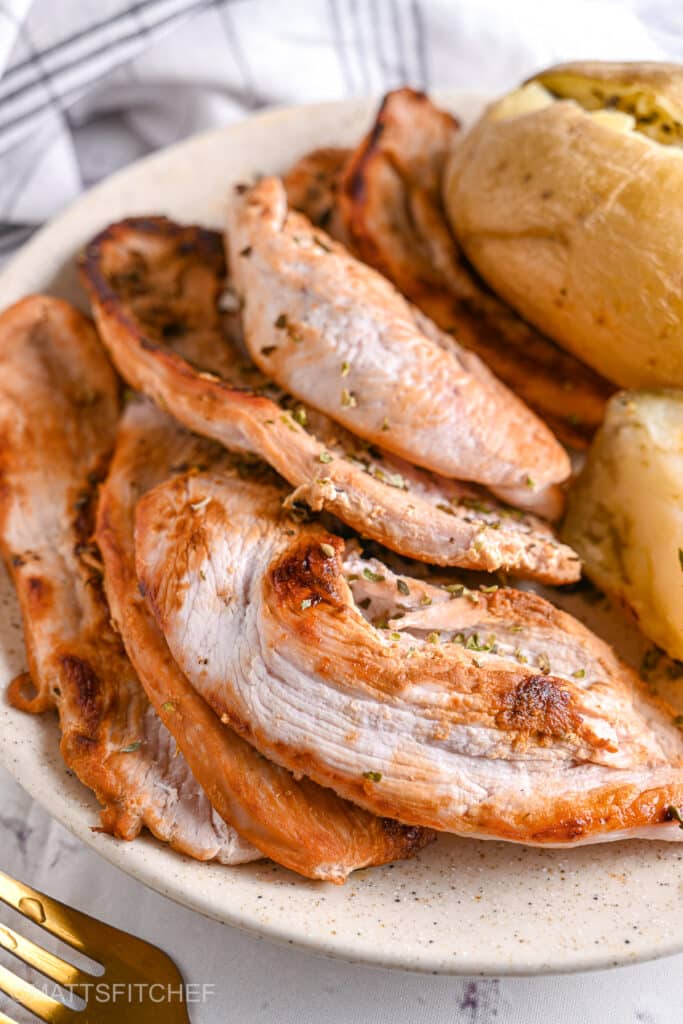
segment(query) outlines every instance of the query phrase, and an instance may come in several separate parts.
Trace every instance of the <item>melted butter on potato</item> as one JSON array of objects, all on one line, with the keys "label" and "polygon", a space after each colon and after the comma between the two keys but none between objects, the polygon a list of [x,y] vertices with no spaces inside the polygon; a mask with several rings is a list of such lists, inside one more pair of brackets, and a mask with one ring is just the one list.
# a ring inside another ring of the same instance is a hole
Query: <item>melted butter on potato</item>
[{"label": "melted butter on potato", "polygon": [[582,556],[586,574],[603,589],[624,601],[637,616],[642,631],[674,658],[683,659],[683,390],[619,392],[609,403],[605,422],[595,439],[583,471],[571,491],[562,537]]},{"label": "melted butter on potato", "polygon": [[505,120],[542,109],[553,104],[556,100],[551,93],[537,82],[530,82],[503,97],[492,109],[490,114],[491,120]]}]

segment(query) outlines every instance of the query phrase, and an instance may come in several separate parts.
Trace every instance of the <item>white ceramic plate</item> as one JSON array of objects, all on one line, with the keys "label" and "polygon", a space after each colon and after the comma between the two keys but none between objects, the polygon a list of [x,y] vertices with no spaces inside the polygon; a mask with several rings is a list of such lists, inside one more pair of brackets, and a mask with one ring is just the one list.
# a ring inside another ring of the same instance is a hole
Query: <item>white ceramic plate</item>
[{"label": "white ceramic plate", "polygon": [[[442,836],[415,860],[356,873],[344,887],[306,881],[268,862],[234,868],[211,866],[184,859],[149,837],[127,844],[90,831],[99,819],[95,799],[66,770],[58,751],[58,727],[53,717],[32,718],[0,703],[0,759],[31,795],[71,831],[121,869],[181,903],[227,923],[310,950],[363,963],[438,973],[537,973],[580,970],[638,961],[683,950],[682,881],[683,846],[638,841],[563,851],[542,850]],[[2,306],[32,291],[48,291],[85,305],[72,264],[74,255],[93,234],[109,222],[130,214],[162,213],[183,220],[221,228],[229,182],[259,173],[283,171],[300,155],[318,145],[353,145],[369,122],[375,103],[353,102],[271,111],[229,128],[191,139],[124,170],[79,200],[29,243],[0,277]],[[18,610],[11,587],[0,569],[0,690],[25,665]],[[573,611],[618,639],[623,655],[638,660],[642,642],[617,617],[572,599]],[[482,98],[461,95],[442,98],[467,121],[480,109]]]}]

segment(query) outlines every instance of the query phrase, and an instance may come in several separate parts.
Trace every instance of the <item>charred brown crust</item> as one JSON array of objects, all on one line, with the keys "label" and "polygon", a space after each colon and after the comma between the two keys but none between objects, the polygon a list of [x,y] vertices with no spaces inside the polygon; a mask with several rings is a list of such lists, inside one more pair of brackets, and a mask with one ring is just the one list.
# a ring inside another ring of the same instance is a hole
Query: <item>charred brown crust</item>
[{"label": "charred brown crust", "polygon": [[339,584],[340,576],[337,557],[326,554],[320,543],[328,544],[337,554],[343,550],[343,542],[339,537],[322,534],[319,542],[312,543],[307,539],[295,547],[288,550],[280,560],[271,568],[269,573],[273,591],[278,600],[295,610],[306,610],[323,602],[335,608],[341,608],[347,604]]},{"label": "charred brown crust", "polygon": [[496,718],[496,723],[500,728],[512,729],[520,733],[542,737],[559,738],[579,729],[581,725],[581,718],[571,707],[571,696],[561,685],[562,681],[545,675],[533,675],[520,682],[502,698],[503,709]]}]

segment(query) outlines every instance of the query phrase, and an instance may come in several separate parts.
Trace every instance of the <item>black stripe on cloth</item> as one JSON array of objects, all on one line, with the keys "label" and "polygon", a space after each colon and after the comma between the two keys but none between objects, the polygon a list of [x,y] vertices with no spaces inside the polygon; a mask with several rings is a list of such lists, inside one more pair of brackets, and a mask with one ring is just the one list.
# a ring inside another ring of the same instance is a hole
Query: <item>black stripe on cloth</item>
[{"label": "black stripe on cloth", "polygon": [[420,88],[426,91],[430,88],[430,79],[428,67],[428,52],[426,47],[424,19],[422,11],[420,7],[419,0],[411,0],[411,10],[414,24],[416,45],[420,80],[419,83]]},{"label": "black stripe on cloth", "polygon": [[357,0],[349,0],[349,6],[354,29],[354,34],[355,48],[362,79],[362,91],[367,94],[371,92],[371,83],[370,70],[366,42],[357,7]]},{"label": "black stripe on cloth", "polygon": [[336,0],[328,0],[328,6],[330,13],[332,28],[332,36],[341,70],[343,78],[346,84],[347,94],[353,95],[355,90],[342,30],[341,22]]},{"label": "black stripe on cloth", "polygon": [[[136,30],[118,39],[114,45],[106,44],[89,53],[86,58],[74,61],[61,67],[57,73],[51,75],[52,85],[56,88],[57,84],[56,80],[57,74],[61,74],[87,62],[111,49],[121,49],[126,44],[140,38],[140,30]],[[206,9],[213,0],[196,0],[183,9],[175,12],[156,22],[152,28],[156,30],[169,24],[190,13]],[[51,105],[51,101],[43,101],[27,111],[5,120],[0,115],[0,130],[7,130],[31,118],[40,113]],[[65,99],[69,94],[84,88],[92,79],[83,78],[82,80],[64,88],[62,92],[56,91],[61,99]],[[112,70],[112,65],[102,71],[102,75],[107,74]],[[4,100],[0,94],[0,103]]]},{"label": "black stripe on cloth", "polygon": [[397,59],[399,70],[399,80],[402,85],[407,83],[409,78],[400,16],[400,0],[390,0],[392,26],[395,38]]},{"label": "black stripe on cloth", "polygon": [[[52,44],[41,51],[42,56],[46,58],[105,29],[113,27],[148,8],[157,6],[166,0],[138,0],[122,10],[101,21],[93,23]],[[33,67],[35,57],[31,56],[7,68],[2,77],[3,85],[23,70]],[[140,29],[144,29],[142,23]]]},{"label": "black stripe on cloth", "polygon": [[225,0],[213,0],[213,4],[217,9],[219,18],[228,47],[232,54],[236,65],[242,77],[246,105],[250,109],[254,109],[259,105],[254,81],[240,38]]},{"label": "black stripe on cloth", "polygon": [[386,91],[398,83],[394,72],[395,70],[388,56],[386,48],[386,39],[384,35],[381,15],[379,5],[379,0],[371,0],[371,17],[372,35],[377,56],[377,60],[382,80],[382,89]]},{"label": "black stripe on cloth", "polygon": [[[146,0],[146,2],[133,5],[119,15],[117,22],[122,25],[127,22],[125,29],[134,28],[123,35],[108,39],[104,42],[96,42],[95,47],[79,54],[56,67],[47,68],[47,72],[53,80],[68,71],[74,71],[80,66],[85,65],[95,57],[110,50],[114,52],[123,44],[134,38],[146,35],[170,21],[187,13],[195,7],[196,3],[189,2],[165,15],[160,12],[160,17],[150,25],[144,25],[140,16],[145,9],[153,10],[162,6],[168,6],[168,0]],[[5,89],[9,75],[9,71],[0,81],[0,102],[5,103],[16,99],[24,93],[28,93],[35,87],[36,81],[35,76],[9,93]],[[49,48],[34,54],[25,61],[24,65],[30,65],[33,73],[36,68],[36,59],[40,58],[44,67]],[[211,0],[202,0],[208,4]]]}]

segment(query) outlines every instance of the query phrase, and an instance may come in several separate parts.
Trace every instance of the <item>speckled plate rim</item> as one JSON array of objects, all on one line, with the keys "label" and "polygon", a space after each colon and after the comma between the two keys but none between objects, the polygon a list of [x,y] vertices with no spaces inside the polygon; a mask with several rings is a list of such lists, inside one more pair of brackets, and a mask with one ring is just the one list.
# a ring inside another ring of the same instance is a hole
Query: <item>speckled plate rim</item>
[{"label": "speckled plate rim", "polygon": [[[3,700],[0,704],[0,762],[52,816],[116,867],[166,896],[205,915],[281,943],[355,963],[443,974],[538,974],[599,969],[673,954],[683,950],[683,919],[671,912],[681,895],[682,848],[659,843],[631,842],[566,851],[541,850],[442,837],[413,861],[356,873],[343,888],[308,881],[267,862],[233,868],[201,864],[178,855],[147,835],[127,844],[92,831],[98,822],[96,801],[64,767],[59,755],[57,724],[52,716],[36,719],[13,710]],[[297,157],[317,145],[352,145],[369,122],[377,102],[356,100],[268,111],[230,127],[197,136],[128,167],[79,199],[33,238],[0,274],[0,299],[3,307],[31,291],[46,290],[86,306],[74,272],[73,256],[96,231],[113,220],[131,214],[156,213],[221,227],[229,182],[257,173],[283,170]],[[0,688],[25,665],[17,605],[7,577],[0,570]],[[467,122],[480,110],[484,97],[461,93],[438,97]],[[610,615],[601,625],[633,659],[638,658],[637,642],[621,620]],[[594,612],[573,606],[578,615],[594,623]]]}]

